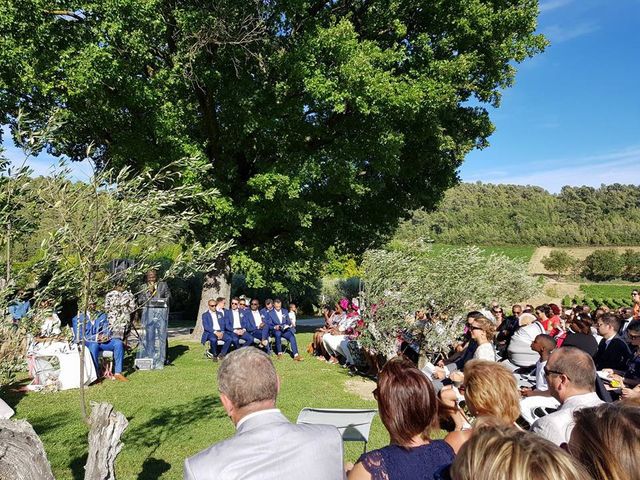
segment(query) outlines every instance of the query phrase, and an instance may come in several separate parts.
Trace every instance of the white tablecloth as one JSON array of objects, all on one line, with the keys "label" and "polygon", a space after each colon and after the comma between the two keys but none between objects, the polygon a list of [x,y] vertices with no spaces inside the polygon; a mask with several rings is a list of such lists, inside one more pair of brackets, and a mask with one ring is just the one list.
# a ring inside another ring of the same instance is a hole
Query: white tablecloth
[{"label": "white tablecloth", "polygon": [[[40,342],[32,342],[28,351],[28,355],[32,361],[30,364],[36,365],[36,370],[38,369],[37,365],[42,364],[42,360],[53,357],[57,358],[61,369],[48,372],[52,376],[57,376],[59,390],[65,390],[80,387],[80,348],[76,345],[58,341],[42,341]],[[95,368],[89,350],[85,348],[84,357],[84,384],[89,385],[97,379]],[[36,376],[30,386],[35,387],[39,385],[39,376]]]}]

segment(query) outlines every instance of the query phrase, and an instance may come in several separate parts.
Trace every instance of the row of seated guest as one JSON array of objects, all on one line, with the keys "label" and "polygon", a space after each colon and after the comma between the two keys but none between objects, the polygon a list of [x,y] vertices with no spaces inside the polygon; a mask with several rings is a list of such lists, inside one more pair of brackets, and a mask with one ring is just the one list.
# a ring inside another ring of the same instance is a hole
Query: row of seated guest
[{"label": "row of seated guest", "polygon": [[640,458],[637,454],[640,444],[640,402],[625,400],[615,403],[605,403],[593,399],[593,385],[595,378],[595,366],[590,356],[574,347],[561,347],[552,353],[544,371],[553,394],[562,404],[558,411],[545,417],[545,425],[528,433],[515,423],[519,410],[519,396],[515,379],[509,370],[499,363],[483,360],[470,360],[464,368],[465,384],[464,395],[467,408],[476,419],[472,429],[451,433],[443,440],[432,440],[430,436],[439,408],[433,386],[414,364],[400,357],[389,361],[381,371],[374,395],[377,401],[381,419],[391,438],[391,445],[364,454],[348,473],[348,480],[388,479],[439,479],[468,480],[483,478],[502,480],[548,479],[569,480],[630,480],[639,478]]},{"label": "row of seated guest", "polygon": [[[203,333],[200,342],[204,344],[208,341],[210,346],[207,355],[215,361],[224,357],[233,345],[237,348],[251,346],[255,344],[265,349],[266,353],[271,353],[269,338],[273,336],[277,357],[282,358],[282,338],[286,339],[289,343],[295,361],[303,361],[299,354],[295,334],[295,312],[290,312],[282,307],[281,299],[269,300],[265,301],[265,308],[261,309],[257,299],[251,299],[250,308],[240,309],[240,299],[234,297],[231,302],[231,309],[225,309],[226,301],[223,297],[219,297],[215,300],[208,300],[208,310],[202,314]],[[218,345],[218,341],[222,341],[222,346]]]},{"label": "row of seated guest", "polygon": [[[122,374],[125,348],[122,339],[114,336],[107,315],[103,312],[97,311],[97,306],[95,302],[90,302],[88,313],[81,313],[75,316],[72,320],[72,328],[74,336],[73,341],[79,344],[84,337],[86,347],[90,353],[97,373],[100,372],[99,363],[99,355],[101,351],[109,351],[113,352],[114,367],[113,366],[114,378],[119,381],[128,381]],[[81,328],[84,319],[84,330],[82,333]]]}]

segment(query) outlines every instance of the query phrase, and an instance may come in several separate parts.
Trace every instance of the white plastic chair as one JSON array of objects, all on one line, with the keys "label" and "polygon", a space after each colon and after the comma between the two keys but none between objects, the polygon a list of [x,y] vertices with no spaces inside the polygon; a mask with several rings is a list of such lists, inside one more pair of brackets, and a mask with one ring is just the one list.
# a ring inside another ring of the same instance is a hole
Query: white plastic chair
[{"label": "white plastic chair", "polygon": [[360,441],[364,442],[364,451],[366,454],[368,440],[372,422],[374,417],[378,411],[375,409],[333,409],[311,408],[305,408],[301,410],[297,419],[297,424],[312,424],[331,425],[336,427],[339,431],[342,437],[343,441]]}]

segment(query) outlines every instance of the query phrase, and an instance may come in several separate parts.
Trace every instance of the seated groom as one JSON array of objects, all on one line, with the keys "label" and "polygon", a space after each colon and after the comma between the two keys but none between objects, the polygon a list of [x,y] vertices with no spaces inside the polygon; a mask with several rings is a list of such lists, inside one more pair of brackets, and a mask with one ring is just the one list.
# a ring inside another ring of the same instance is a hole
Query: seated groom
[{"label": "seated groom", "polygon": [[[249,334],[243,324],[242,312],[239,309],[239,297],[234,297],[231,301],[231,309],[228,314],[230,319],[227,323],[227,332],[232,339],[232,343],[238,348],[251,346],[254,342],[253,336]],[[242,346],[240,343],[240,338],[245,342]]]},{"label": "seated groom", "polygon": [[269,326],[264,314],[260,311],[259,307],[260,305],[258,299],[252,299],[250,303],[250,308],[241,311],[243,328],[254,338],[260,341],[260,343],[265,349],[266,353],[270,353],[269,338]]},{"label": "seated groom", "polygon": [[[232,337],[228,334],[228,311],[224,309],[225,301],[224,297],[219,297],[215,300],[211,299],[208,302],[208,310],[202,314],[203,333],[201,339],[203,345],[209,340],[210,347],[206,355],[216,361],[223,358],[227,353],[233,341]],[[224,342],[220,353],[218,349],[218,339]]]},{"label": "seated groom", "polygon": [[282,303],[280,299],[275,299],[273,303],[274,308],[267,311],[267,319],[270,329],[270,333],[275,339],[276,354],[277,353],[279,359],[282,355],[282,348],[281,339],[284,338],[289,341],[294,358],[294,361],[303,361],[302,357],[299,354],[295,334],[295,328],[292,326],[288,311],[282,307]]},{"label": "seated groom", "polygon": [[[74,342],[79,344],[84,336],[85,341],[85,345],[91,354],[96,372],[100,372],[98,361],[99,351],[112,351],[114,359],[114,378],[119,381],[128,381],[122,374],[124,354],[124,345],[121,339],[117,338],[112,338],[112,332],[108,321],[107,316],[104,312],[97,312],[95,302],[91,302],[87,313],[86,320],[84,312],[77,315],[72,319],[72,327],[74,335]],[[82,319],[85,319],[84,334],[81,329]]]},{"label": "seated groom", "polygon": [[267,354],[255,348],[243,348],[230,353],[220,365],[217,376],[221,402],[236,428],[236,434],[185,460],[184,467],[184,480],[282,480],[303,478],[307,480],[340,480],[344,479],[343,466],[343,448],[341,435],[335,427],[327,425],[292,424],[276,407],[276,400],[280,385],[275,369]]}]

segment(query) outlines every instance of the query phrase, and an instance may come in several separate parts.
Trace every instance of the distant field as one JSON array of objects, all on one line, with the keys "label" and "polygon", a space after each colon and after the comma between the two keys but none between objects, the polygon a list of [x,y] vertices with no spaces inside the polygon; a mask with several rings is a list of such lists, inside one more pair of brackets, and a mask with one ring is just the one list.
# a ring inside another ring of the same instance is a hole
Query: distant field
[{"label": "distant field", "polygon": [[596,285],[590,284],[589,285],[583,284],[580,286],[580,290],[584,293],[586,297],[597,298],[603,298],[626,299],[631,300],[631,292],[634,287],[633,285],[597,284]]},{"label": "distant field", "polygon": [[[527,263],[529,262],[536,248],[533,246],[477,246],[487,255],[494,254],[502,254],[512,259],[521,261]],[[439,244],[435,243],[432,247],[435,252],[441,251],[452,248],[459,248],[460,246],[444,244]]]},{"label": "distant field", "polygon": [[542,258],[547,257],[552,250],[561,250],[566,252],[577,260],[584,260],[585,258],[596,250],[611,249],[615,250],[619,253],[622,253],[627,250],[631,250],[640,253],[640,246],[591,246],[589,247],[537,247],[529,263],[529,273],[533,275],[539,275],[552,274],[553,272],[547,271],[541,263]]}]

